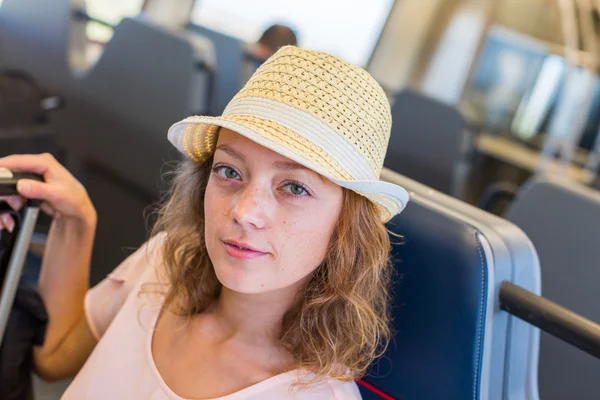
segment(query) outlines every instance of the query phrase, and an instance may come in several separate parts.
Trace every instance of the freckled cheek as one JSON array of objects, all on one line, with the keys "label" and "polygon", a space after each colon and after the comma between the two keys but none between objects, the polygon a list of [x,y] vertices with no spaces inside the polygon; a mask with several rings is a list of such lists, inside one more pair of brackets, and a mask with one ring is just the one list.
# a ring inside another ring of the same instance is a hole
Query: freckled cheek
[{"label": "freckled cheek", "polygon": [[217,190],[209,185],[205,193],[204,205],[205,217],[207,222],[210,220],[216,221],[225,218],[229,215],[229,198],[224,195]]},{"label": "freckled cheek", "polygon": [[219,232],[225,224],[229,215],[228,206],[228,200],[223,196],[219,195],[218,191],[207,188],[204,201],[205,228],[204,230],[206,243],[208,247],[216,245],[214,241],[219,234]]},{"label": "freckled cheek", "polygon": [[289,266],[294,266],[290,272],[294,275],[304,275],[308,270],[316,268],[322,261],[325,255],[329,242],[329,233],[316,229],[315,225],[305,220],[297,221],[287,220],[283,220],[282,223],[283,228],[276,237],[279,244],[280,256],[280,268],[283,273]]}]

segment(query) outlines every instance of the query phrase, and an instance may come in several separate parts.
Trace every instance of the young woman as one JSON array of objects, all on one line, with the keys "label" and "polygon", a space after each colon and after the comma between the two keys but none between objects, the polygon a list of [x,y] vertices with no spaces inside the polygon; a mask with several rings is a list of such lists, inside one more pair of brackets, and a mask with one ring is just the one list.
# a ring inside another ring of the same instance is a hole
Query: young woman
[{"label": "young woman", "polygon": [[[34,354],[38,373],[47,380],[76,376],[63,399],[360,399],[355,381],[386,346],[389,335],[388,322],[389,237],[383,223],[402,210],[409,198],[404,189],[378,180],[389,138],[391,121],[387,96],[368,73],[331,56],[287,46],[269,59],[230,103],[222,117],[191,117],[172,126],[168,139],[188,157],[177,174],[170,196],[161,209],[153,237],[97,286],[87,291],[89,263],[97,214],[82,186],[51,157],[23,155],[0,159],[0,167],[43,173],[47,182],[20,181],[18,188],[23,197],[44,199],[44,211],[55,215],[38,286],[50,316],[46,341]],[[20,200],[10,199],[15,208]]]}]

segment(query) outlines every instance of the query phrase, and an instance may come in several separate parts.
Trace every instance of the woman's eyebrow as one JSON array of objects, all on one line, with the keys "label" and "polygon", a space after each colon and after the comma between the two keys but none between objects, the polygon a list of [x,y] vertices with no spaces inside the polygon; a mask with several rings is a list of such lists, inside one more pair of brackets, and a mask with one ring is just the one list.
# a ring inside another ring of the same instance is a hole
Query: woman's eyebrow
[{"label": "woman's eyebrow", "polygon": [[287,171],[303,170],[316,175],[323,181],[324,181],[323,177],[319,174],[304,166],[295,162],[291,161],[278,161],[273,163],[273,165],[275,168]]},{"label": "woman's eyebrow", "polygon": [[[300,170],[309,172],[314,174],[318,176],[320,180],[324,182],[324,178],[319,174],[304,166],[296,162],[292,161],[277,161],[273,163],[274,167],[281,170],[290,171]],[[220,150],[241,161],[245,163],[246,159],[245,156],[241,153],[234,149],[230,146],[226,144],[220,144],[215,150]]]},{"label": "woman's eyebrow", "polygon": [[287,161],[278,161],[273,163],[273,166],[279,169],[291,171],[292,170],[307,170],[309,169],[295,162]]},{"label": "woman's eyebrow", "polygon": [[216,150],[220,150],[241,161],[245,161],[245,157],[239,152],[235,150],[231,147],[225,144],[224,144],[217,146]]}]

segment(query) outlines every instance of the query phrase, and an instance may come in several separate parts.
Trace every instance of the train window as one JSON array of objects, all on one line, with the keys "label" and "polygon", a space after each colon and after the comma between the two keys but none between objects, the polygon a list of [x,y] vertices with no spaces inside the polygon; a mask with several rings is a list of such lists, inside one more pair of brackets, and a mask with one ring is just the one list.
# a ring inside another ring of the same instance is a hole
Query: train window
[{"label": "train window", "polygon": [[113,36],[113,28],[125,17],[131,17],[139,14],[144,0],[77,0],[73,12],[74,21],[72,27],[69,61],[73,71],[77,74],[85,73],[99,58],[102,53],[104,46]]},{"label": "train window", "polygon": [[86,0],[86,10],[88,15],[93,19],[88,25],[86,31],[89,40],[101,43],[106,43],[112,36],[112,30],[108,25],[116,26],[124,17],[131,17],[139,14],[142,6],[143,0]]},{"label": "train window", "polygon": [[[552,53],[559,49],[547,43],[497,25],[491,28],[484,44],[470,83],[466,89],[462,108],[468,116],[472,125],[487,134],[510,134],[510,138],[536,148],[542,148],[549,137],[557,137],[566,134],[572,134],[572,122],[573,115],[558,111],[562,101],[572,101],[580,102],[584,93],[590,93],[590,110],[579,137],[579,146],[586,151],[593,150],[600,125],[600,78],[588,74],[587,70],[577,68],[570,72],[570,85],[567,91],[564,86],[567,78],[567,66],[565,58],[561,55]],[[586,158],[583,151],[578,158]]]},{"label": "train window", "polygon": [[532,89],[548,55],[548,51],[539,41],[531,40],[509,29],[495,26],[491,28],[483,47],[471,80],[471,84],[467,88],[465,95],[465,104],[470,108],[468,114],[472,124],[489,133],[501,133],[509,131],[514,117],[520,105]]},{"label": "train window", "polygon": [[250,43],[257,41],[264,30],[273,23],[280,23],[292,27],[298,35],[299,45],[304,48],[328,52],[357,65],[364,66],[368,61],[395,0],[380,0],[348,2],[347,0],[307,0],[290,2],[277,0],[248,1],[244,0],[201,0],[196,2],[191,19],[193,23],[239,38]]}]

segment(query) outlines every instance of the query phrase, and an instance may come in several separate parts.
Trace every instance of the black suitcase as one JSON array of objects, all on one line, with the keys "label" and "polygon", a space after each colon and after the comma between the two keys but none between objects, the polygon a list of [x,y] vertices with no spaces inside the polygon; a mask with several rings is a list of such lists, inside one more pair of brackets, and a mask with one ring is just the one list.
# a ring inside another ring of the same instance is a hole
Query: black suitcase
[{"label": "black suitcase", "polygon": [[[20,212],[11,209],[8,204],[0,200],[0,214],[10,213],[15,221],[15,228],[11,234],[6,231],[0,232],[0,277],[1,281],[0,306],[0,400],[30,400],[34,399],[32,382],[33,360],[33,346],[43,344],[45,329],[48,318],[42,300],[36,291],[34,282],[25,282],[21,279],[24,268],[28,262],[38,263],[38,268],[41,260],[36,260],[28,251],[39,212],[38,203],[30,200]],[[0,168],[0,196],[16,195],[16,181],[22,178],[42,179],[38,176],[22,173],[14,173],[9,170]]]}]

